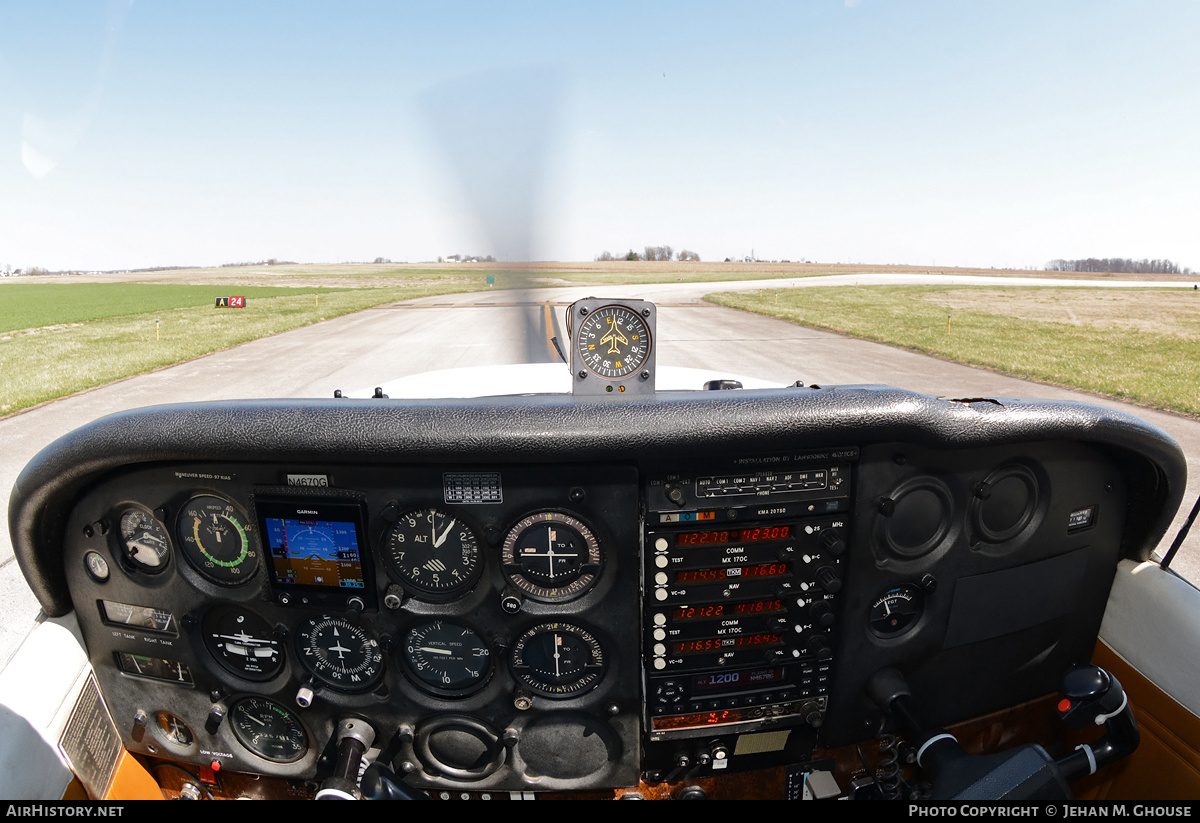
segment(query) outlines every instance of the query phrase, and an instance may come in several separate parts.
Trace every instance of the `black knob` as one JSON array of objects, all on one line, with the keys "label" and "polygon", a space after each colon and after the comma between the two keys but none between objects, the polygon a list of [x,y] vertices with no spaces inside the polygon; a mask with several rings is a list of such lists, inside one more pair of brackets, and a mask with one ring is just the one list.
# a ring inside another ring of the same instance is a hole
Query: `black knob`
[{"label": "black knob", "polygon": [[226,714],[226,710],[224,706],[220,704],[215,704],[210,710],[206,720],[205,727],[206,732],[211,735],[216,734]]},{"label": "black knob", "polygon": [[826,529],[821,532],[819,540],[819,545],[835,556],[841,555],[846,550],[846,545],[844,541],[836,530]]},{"label": "black knob", "polygon": [[828,592],[833,593],[840,591],[842,583],[836,569],[829,566],[823,566],[818,568],[815,576],[818,583]]},{"label": "black knob", "polygon": [[822,628],[829,628],[835,623],[835,615],[832,607],[827,601],[821,600],[814,603],[810,609],[810,614],[815,624]]},{"label": "black knob", "polygon": [[832,656],[832,650],[824,636],[817,634],[809,637],[805,644],[806,650],[815,655],[821,659],[827,659]]}]

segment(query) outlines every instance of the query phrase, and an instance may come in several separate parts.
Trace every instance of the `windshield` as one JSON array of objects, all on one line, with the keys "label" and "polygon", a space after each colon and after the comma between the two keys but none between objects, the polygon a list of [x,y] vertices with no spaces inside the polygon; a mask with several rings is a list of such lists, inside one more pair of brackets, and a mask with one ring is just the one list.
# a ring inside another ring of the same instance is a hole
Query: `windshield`
[{"label": "windshield", "polygon": [[[430,4],[139,4],[118,0],[63,9],[38,3],[1,7],[0,152],[0,489],[7,495],[21,469],[45,444],[100,415],[151,404],[252,397],[441,396],[568,391],[566,306],[586,296],[654,302],[659,389],[695,388],[722,377],[753,387],[882,383],[947,398],[1049,397],[1118,406],[1166,428],[1191,455],[1200,451],[1196,210],[1194,4],[885,3],[873,0],[795,4]],[[4,661],[37,612],[0,528],[0,661]],[[1199,581],[1192,536],[1172,567]]]}]

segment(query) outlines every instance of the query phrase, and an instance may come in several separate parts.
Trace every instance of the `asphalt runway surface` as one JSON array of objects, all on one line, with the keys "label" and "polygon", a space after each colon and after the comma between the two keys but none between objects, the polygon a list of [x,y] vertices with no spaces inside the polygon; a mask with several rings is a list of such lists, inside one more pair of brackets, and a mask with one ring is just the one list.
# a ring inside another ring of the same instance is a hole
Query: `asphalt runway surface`
[{"label": "asphalt runway surface", "polygon": [[[433,370],[551,360],[550,334],[561,335],[563,308],[583,296],[640,298],[658,303],[658,365],[714,370],[731,377],[752,377],[779,384],[839,385],[881,383],[936,396],[1064,399],[1098,404],[1135,414],[1163,428],[1178,440],[1191,461],[1200,460],[1200,421],[1015,378],[704,303],[701,295],[717,291],[885,283],[953,283],[994,285],[1078,285],[1082,287],[1163,287],[1163,283],[1074,281],[1014,278],[845,275],[834,277],[719,283],[541,289],[438,296],[372,309],[270,337],[149,374],[131,378],[0,419],[0,494],[6,504],[0,508],[0,667],[5,663],[37,616],[38,608],[19,571],[8,540],[7,499],[20,470],[41,448],[75,428],[104,415],[146,405],[259,397],[332,397],[335,389],[359,393],[397,378]],[[1200,528],[1187,539],[1173,567],[1193,581],[1200,581]],[[1200,491],[1200,480],[1191,479],[1179,514],[1160,551],[1165,551]]]}]

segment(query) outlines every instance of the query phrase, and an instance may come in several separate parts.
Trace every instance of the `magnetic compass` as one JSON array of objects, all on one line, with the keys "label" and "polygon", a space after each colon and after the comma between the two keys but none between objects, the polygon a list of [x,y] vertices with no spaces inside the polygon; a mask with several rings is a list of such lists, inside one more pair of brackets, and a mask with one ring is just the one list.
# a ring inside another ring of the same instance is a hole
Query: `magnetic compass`
[{"label": "magnetic compass", "polygon": [[654,327],[656,315],[654,304],[638,300],[603,300],[596,298],[586,298],[571,305],[567,313],[568,332],[571,339],[571,366],[574,395],[617,395],[653,393],[654,382]]}]

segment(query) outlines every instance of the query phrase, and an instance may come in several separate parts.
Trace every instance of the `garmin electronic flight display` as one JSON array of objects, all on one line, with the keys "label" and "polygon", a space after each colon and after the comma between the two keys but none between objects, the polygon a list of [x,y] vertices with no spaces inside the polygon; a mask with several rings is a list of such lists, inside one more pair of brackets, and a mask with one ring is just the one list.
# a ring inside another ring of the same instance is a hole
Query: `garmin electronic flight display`
[{"label": "garmin electronic flight display", "polygon": [[255,501],[260,530],[269,560],[267,564],[274,599],[281,604],[362,609],[375,608],[375,595],[366,545],[365,519],[362,505],[354,502],[305,499],[260,498]]}]

